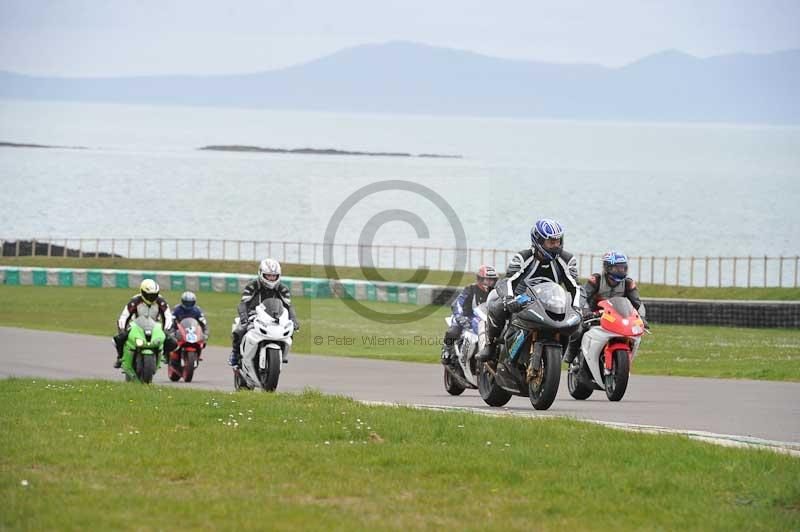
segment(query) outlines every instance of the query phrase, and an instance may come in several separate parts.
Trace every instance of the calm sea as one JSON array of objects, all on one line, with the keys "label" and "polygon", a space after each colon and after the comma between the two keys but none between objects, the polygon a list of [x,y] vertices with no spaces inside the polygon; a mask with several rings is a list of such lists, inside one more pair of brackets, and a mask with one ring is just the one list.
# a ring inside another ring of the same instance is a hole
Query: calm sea
[{"label": "calm sea", "polygon": [[[359,187],[395,178],[424,184],[446,200],[464,227],[469,247],[521,248],[528,245],[530,225],[539,217],[557,218],[567,229],[566,248],[577,253],[597,253],[613,247],[633,255],[792,255],[800,253],[800,128],[753,126],[580,122],[346,114],[234,109],[1,101],[0,106],[0,141],[88,147],[84,150],[0,148],[0,237],[141,237],[148,236],[307,241],[320,242],[337,207]],[[377,228],[375,243],[453,246],[454,239],[449,220],[433,201],[408,191],[382,191],[362,199],[343,216],[335,241],[355,244],[368,221],[386,209],[407,211],[424,222],[430,235],[421,239],[408,222],[392,221]],[[304,147],[463,155],[463,159],[401,158],[205,152],[196,149],[207,144],[243,144],[284,148]]]}]

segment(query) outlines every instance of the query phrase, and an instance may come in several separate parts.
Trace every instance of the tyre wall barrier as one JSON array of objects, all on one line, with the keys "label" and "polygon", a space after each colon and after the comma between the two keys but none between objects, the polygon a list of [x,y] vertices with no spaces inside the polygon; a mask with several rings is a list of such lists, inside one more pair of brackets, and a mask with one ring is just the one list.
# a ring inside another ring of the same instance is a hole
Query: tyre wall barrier
[{"label": "tyre wall barrier", "polygon": [[[11,285],[56,286],[66,287],[73,286],[105,288],[125,288],[136,289],[144,278],[153,278],[164,290],[208,292],[223,292],[240,293],[248,281],[254,279],[252,275],[224,273],[160,271],[73,269],[0,266],[0,284]],[[375,282],[356,280],[334,280],[285,276],[281,279],[293,295],[314,298],[350,297],[358,300],[421,304],[432,301],[431,295],[435,287],[405,283]]]},{"label": "tyre wall barrier", "polygon": [[[800,328],[800,301],[760,301],[738,300],[706,300],[651,298],[642,298],[646,308],[646,315],[649,322],[662,324],[705,325],[757,328]],[[434,287],[431,301],[444,305],[450,304],[461,290],[448,287]]]}]

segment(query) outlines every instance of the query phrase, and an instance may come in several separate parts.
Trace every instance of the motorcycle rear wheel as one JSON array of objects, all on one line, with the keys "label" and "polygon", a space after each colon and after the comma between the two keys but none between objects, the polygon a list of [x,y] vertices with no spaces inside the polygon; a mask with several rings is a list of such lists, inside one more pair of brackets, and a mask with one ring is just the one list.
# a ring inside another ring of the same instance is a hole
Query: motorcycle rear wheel
[{"label": "motorcycle rear wheel", "polygon": [[577,400],[584,400],[591,396],[594,390],[593,388],[585,384],[581,379],[581,373],[585,371],[585,368],[581,368],[576,372],[568,371],[567,375],[569,392],[572,397]]},{"label": "motorcycle rear wheel", "polygon": [[247,384],[245,380],[241,375],[238,369],[237,371],[234,371],[234,387],[235,391],[245,390],[249,390],[251,389]]},{"label": "motorcycle rear wheel", "polygon": [[499,386],[495,381],[493,374],[486,368],[485,362],[480,369],[478,375],[478,384],[480,394],[485,403],[490,406],[497,407],[501,407],[508,403],[511,398],[512,394]]},{"label": "motorcycle rear wheel", "polygon": [[[465,388],[453,378],[449,371],[447,367],[443,368],[444,374],[444,386],[446,391],[451,395],[456,396],[460,395],[464,392]],[[460,371],[460,367],[453,367],[453,371]]]},{"label": "motorcycle rear wheel", "polygon": [[174,360],[170,359],[167,365],[167,369],[170,380],[174,382],[179,381],[181,377],[182,369],[180,365],[180,360]]}]

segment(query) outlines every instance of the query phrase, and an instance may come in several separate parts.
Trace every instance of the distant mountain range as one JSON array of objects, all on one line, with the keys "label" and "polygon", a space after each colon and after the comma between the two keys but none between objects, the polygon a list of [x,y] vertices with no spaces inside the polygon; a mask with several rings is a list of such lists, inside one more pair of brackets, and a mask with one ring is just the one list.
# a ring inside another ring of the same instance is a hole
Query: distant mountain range
[{"label": "distant mountain range", "polygon": [[800,49],[761,55],[735,54],[701,59],[676,51],[664,51],[617,69],[589,64],[561,64],[501,59],[469,52],[405,42],[357,46],[301,65],[282,69],[243,75],[92,78],[35,77],[0,71],[0,98],[97,102],[226,106],[332,111],[477,116],[528,117],[558,119],[658,121],[693,121],[800,124]]}]

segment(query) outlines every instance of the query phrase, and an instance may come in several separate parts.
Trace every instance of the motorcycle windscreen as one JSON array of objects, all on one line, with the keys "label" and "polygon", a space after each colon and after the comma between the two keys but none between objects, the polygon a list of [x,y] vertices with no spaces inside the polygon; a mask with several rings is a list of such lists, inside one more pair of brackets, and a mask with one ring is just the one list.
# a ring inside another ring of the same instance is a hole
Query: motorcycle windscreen
[{"label": "motorcycle windscreen", "polygon": [[609,299],[608,302],[620,316],[624,317],[628,317],[634,314],[635,310],[629,299],[624,297],[618,296]]},{"label": "motorcycle windscreen", "polygon": [[194,318],[188,317],[181,320],[180,325],[188,330],[190,327],[194,327],[198,325],[198,321]]},{"label": "motorcycle windscreen", "polygon": [[557,315],[563,316],[566,312],[568,305],[568,300],[566,292],[561,286],[553,282],[543,282],[530,287],[535,299],[539,301],[547,312]]},{"label": "motorcycle windscreen", "polygon": [[181,320],[180,325],[182,329],[184,336],[184,340],[189,343],[196,343],[200,335],[200,327],[198,321],[194,318],[188,317]]},{"label": "motorcycle windscreen", "polygon": [[138,316],[134,321],[135,324],[146,332],[147,331],[153,331],[156,327],[156,326],[160,327],[160,323],[151,318],[147,316]]},{"label": "motorcycle windscreen", "polygon": [[271,298],[264,300],[261,304],[268,315],[274,319],[279,319],[284,309],[283,303],[280,299],[276,298]]}]

